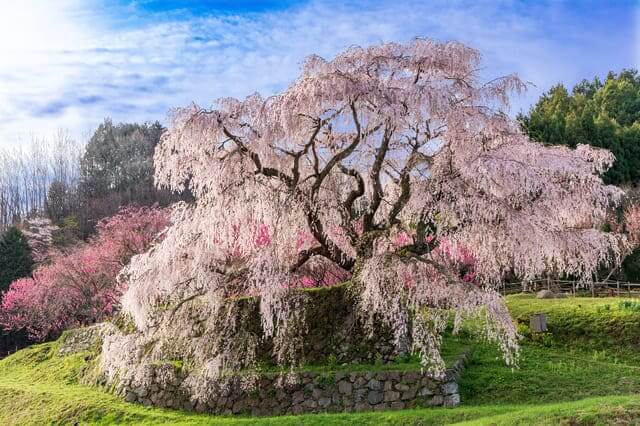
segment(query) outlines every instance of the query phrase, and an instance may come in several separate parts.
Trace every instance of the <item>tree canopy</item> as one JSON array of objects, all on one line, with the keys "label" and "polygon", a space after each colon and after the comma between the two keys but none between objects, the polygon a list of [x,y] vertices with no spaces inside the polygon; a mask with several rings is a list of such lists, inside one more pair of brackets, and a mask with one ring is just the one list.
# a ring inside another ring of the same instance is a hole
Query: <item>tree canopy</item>
[{"label": "tree canopy", "polygon": [[[153,162],[153,154],[164,129],[158,122],[141,124],[135,123],[121,123],[115,124],[107,118],[96,130],[87,145],[80,162],[80,183],[79,187],[81,227],[84,235],[91,231],[99,219],[113,215],[121,206],[132,204],[143,205],[151,205],[156,202],[164,204],[169,197],[167,193],[156,189],[153,182],[154,167]],[[50,202],[51,209],[59,216],[65,207],[65,203],[54,196],[64,192],[65,188],[56,188]]]},{"label": "tree canopy", "polygon": [[640,76],[636,70],[624,70],[617,74],[610,72],[603,82],[597,77],[590,81],[584,80],[573,88],[571,93],[560,83],[545,93],[527,115],[520,115],[519,119],[528,135],[536,141],[552,145],[565,145],[574,148],[580,144],[585,144],[608,149],[614,154],[616,161],[604,175],[605,182],[618,185],[629,184],[637,184],[640,179]]}]

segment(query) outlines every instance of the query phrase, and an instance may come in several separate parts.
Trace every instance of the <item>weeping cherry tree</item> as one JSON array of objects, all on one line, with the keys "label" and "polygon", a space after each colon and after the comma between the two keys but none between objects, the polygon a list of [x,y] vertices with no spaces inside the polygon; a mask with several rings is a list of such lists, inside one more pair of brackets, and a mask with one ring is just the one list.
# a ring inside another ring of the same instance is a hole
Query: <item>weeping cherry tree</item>
[{"label": "weeping cherry tree", "polygon": [[[357,295],[356,310],[369,323],[381,322],[393,330],[396,347],[419,354],[425,368],[440,375],[444,366],[439,350],[441,337],[452,315],[456,328],[467,316],[483,319],[483,335],[499,344],[509,365],[517,361],[517,333],[496,287],[507,275],[529,280],[546,273],[565,274],[589,280],[600,266],[617,263],[627,241],[618,234],[600,231],[608,210],[620,201],[621,191],[603,184],[600,176],[615,160],[609,152],[588,147],[548,147],[532,142],[506,113],[510,94],[524,91],[524,85],[514,74],[482,83],[478,75],[480,53],[460,43],[418,39],[406,44],[389,43],[365,48],[353,47],[329,61],[314,55],[305,61],[300,77],[281,93],[265,98],[255,94],[244,99],[220,98],[212,110],[193,106],[175,110],[172,123],[155,152],[156,183],[176,191],[191,190],[196,202],[179,206],[164,240],[151,251],[135,258],[121,276],[130,285],[122,304],[141,332],[157,326],[157,304],[177,303],[202,294],[213,307],[236,295],[260,296],[261,328],[273,340],[280,364],[295,363],[295,335],[303,305],[298,284],[309,277],[320,280],[328,274],[349,278]],[[246,368],[251,361],[249,348],[239,356],[221,356],[217,368]],[[466,279],[460,269],[465,257],[473,257],[473,278]]]}]

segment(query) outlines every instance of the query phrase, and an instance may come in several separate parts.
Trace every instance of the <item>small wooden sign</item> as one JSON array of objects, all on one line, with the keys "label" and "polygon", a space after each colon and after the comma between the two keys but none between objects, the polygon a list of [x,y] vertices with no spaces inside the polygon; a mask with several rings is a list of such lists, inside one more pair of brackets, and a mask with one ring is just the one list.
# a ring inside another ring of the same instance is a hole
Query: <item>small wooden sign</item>
[{"label": "small wooden sign", "polygon": [[546,314],[542,313],[537,313],[530,316],[530,327],[531,331],[536,333],[545,332],[547,329],[547,325]]}]

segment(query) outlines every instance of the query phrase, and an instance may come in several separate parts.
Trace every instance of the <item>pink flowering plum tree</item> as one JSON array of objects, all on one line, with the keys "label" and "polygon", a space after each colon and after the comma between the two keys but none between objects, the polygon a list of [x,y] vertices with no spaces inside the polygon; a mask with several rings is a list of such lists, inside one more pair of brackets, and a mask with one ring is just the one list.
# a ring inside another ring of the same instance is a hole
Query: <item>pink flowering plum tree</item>
[{"label": "pink flowering plum tree", "polygon": [[34,270],[33,277],[16,280],[4,295],[0,307],[0,324],[7,330],[26,329],[32,339],[39,340],[54,337],[67,328],[95,323],[111,317],[114,313],[125,288],[116,281],[117,274],[129,261],[133,255],[144,252],[168,224],[168,212],[157,208],[125,208],[115,215],[100,222],[97,226],[97,236],[82,245],[74,247],[68,251],[53,253],[49,263]]},{"label": "pink flowering plum tree", "polygon": [[[281,363],[293,362],[296,339],[286,338],[300,326],[301,293],[295,287],[319,284],[326,277],[350,278],[361,317],[389,325],[397,347],[406,347],[421,356],[424,367],[439,375],[444,366],[439,350],[442,334],[451,315],[459,321],[472,315],[483,320],[485,336],[499,344],[509,365],[517,360],[517,334],[508,312],[494,287],[509,273],[528,281],[550,270],[590,279],[599,266],[616,263],[626,242],[622,235],[600,231],[608,210],[619,202],[621,190],[603,184],[600,176],[615,160],[609,152],[579,145],[576,149],[544,146],[531,141],[505,112],[510,94],[526,87],[514,74],[482,83],[477,73],[481,54],[461,43],[417,39],[409,43],[350,48],[329,61],[314,55],[306,59],[300,76],[284,92],[265,98],[256,93],[244,99],[220,98],[212,110],[193,106],[175,110],[171,125],[155,152],[156,183],[179,192],[187,188],[195,195],[195,203],[179,207],[164,240],[147,253],[133,258],[120,277],[129,284],[121,303],[141,333],[157,333],[159,306],[176,306],[204,294],[214,316],[224,300],[235,295],[255,295],[260,297],[261,327],[272,338]],[[241,368],[251,361],[248,348],[241,357],[219,356],[211,368]],[[123,342],[110,341],[111,361],[131,353]],[[235,316],[221,319],[233,329]]]}]

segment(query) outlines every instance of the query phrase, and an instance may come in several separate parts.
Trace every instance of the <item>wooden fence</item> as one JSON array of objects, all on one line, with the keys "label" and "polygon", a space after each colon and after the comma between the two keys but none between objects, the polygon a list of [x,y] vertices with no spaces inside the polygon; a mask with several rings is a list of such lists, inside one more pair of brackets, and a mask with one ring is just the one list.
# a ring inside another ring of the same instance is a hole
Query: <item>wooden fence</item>
[{"label": "wooden fence", "polygon": [[499,291],[504,295],[525,292],[537,292],[544,289],[550,290],[556,293],[563,293],[575,296],[608,297],[616,296],[623,297],[640,297],[640,283],[635,283],[623,281],[608,280],[582,283],[578,281],[564,280],[541,279],[528,282],[522,282],[504,283],[499,287]]}]

